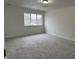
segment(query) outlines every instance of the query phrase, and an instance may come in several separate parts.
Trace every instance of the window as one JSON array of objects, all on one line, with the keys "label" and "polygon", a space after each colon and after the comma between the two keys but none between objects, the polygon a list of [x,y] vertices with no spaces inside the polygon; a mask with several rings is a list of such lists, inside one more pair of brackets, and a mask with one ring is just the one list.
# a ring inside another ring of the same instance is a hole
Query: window
[{"label": "window", "polygon": [[42,23],[43,19],[43,18],[41,14],[34,14],[30,13],[32,14],[28,13],[24,13],[24,26],[28,26],[35,25],[42,25],[43,21]]},{"label": "window", "polygon": [[31,25],[36,25],[36,14],[31,14]]},{"label": "window", "polygon": [[26,15],[24,12],[24,24],[26,27],[26,24],[30,25],[30,14],[27,13]]},{"label": "window", "polygon": [[37,15],[37,24],[42,25],[42,15]]}]

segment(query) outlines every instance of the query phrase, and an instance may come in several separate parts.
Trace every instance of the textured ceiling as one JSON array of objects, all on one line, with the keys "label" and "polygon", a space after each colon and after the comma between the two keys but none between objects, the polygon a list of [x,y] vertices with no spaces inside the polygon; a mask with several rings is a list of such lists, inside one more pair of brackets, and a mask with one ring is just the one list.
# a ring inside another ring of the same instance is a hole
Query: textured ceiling
[{"label": "textured ceiling", "polygon": [[5,0],[5,3],[7,3],[21,7],[27,8],[27,7],[35,9],[47,10],[53,8],[51,9],[55,9],[69,6],[75,5],[75,0],[49,0],[49,1],[53,2],[46,5],[43,4],[39,1],[41,0]]}]

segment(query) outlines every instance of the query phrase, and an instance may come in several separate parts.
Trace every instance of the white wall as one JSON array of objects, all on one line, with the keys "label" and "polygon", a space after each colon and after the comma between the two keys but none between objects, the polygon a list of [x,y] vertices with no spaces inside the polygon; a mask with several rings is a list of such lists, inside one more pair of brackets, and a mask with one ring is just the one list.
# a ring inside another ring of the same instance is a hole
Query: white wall
[{"label": "white wall", "polygon": [[5,16],[4,14],[5,18],[5,21],[4,19],[5,23],[5,37],[10,37],[21,36],[31,34],[40,33],[44,32],[43,27],[44,26],[32,26],[34,27],[30,26],[32,27],[27,26],[29,27],[24,26],[24,12],[28,11],[22,8],[11,6],[5,6]]},{"label": "white wall", "polygon": [[46,23],[45,21],[46,32],[49,34],[55,35],[63,38],[71,40],[76,40],[74,39],[75,37],[75,7],[73,6],[69,6],[71,7],[67,7],[59,9],[54,10],[52,9],[47,11],[46,14],[45,19]]}]

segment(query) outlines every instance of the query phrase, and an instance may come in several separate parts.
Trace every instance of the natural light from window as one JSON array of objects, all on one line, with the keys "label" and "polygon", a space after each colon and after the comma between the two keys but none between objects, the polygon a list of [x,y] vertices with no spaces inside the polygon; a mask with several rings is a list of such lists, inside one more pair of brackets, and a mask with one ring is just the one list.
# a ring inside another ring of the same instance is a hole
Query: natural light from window
[{"label": "natural light from window", "polygon": [[24,13],[24,26],[36,26],[40,25],[40,27],[43,23],[43,16],[40,14],[27,13]]}]

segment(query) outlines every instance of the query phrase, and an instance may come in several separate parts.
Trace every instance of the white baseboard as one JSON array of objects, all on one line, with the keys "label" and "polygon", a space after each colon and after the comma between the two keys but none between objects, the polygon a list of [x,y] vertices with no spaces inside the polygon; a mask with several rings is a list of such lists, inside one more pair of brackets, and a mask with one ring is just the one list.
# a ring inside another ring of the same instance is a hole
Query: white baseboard
[{"label": "white baseboard", "polygon": [[75,39],[74,38],[70,38],[62,35],[55,34],[51,34],[49,35],[53,35],[57,37],[63,38],[69,40],[75,41]]},{"label": "white baseboard", "polygon": [[8,36],[10,35],[6,36],[5,35],[5,39],[10,38],[14,38],[27,36],[39,34],[45,33],[46,32],[43,32],[39,33],[34,33],[28,34],[16,35],[12,35]]}]

